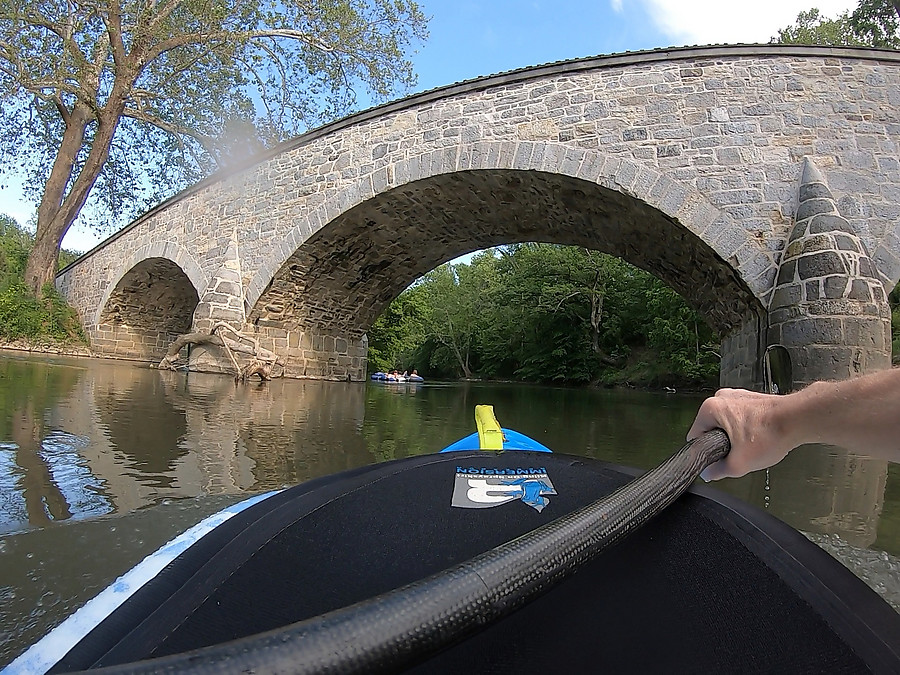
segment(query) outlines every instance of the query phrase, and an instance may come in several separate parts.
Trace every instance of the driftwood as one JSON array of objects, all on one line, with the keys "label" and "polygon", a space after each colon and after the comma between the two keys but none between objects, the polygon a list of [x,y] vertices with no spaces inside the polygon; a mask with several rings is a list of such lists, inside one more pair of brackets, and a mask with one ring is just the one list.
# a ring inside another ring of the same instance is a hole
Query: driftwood
[{"label": "driftwood", "polygon": [[[181,335],[174,340],[157,367],[161,369],[177,370],[181,350],[188,345],[209,345],[223,348],[228,356],[234,368],[236,381],[244,381],[255,375],[259,376],[261,380],[266,381],[284,374],[283,361],[279,356],[267,349],[260,347],[257,340],[237,331],[227,324],[219,322],[214,325],[210,333],[191,333]],[[250,355],[251,361],[242,367],[239,365],[235,353]],[[277,375],[272,374],[276,366],[281,366],[281,370]],[[235,337],[226,337],[221,334],[226,332]]]}]

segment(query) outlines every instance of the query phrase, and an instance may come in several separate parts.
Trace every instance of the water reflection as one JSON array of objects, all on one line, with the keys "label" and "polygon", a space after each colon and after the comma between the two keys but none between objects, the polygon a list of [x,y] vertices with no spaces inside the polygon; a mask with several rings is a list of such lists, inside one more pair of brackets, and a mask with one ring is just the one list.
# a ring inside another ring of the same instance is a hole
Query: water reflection
[{"label": "water reflection", "polygon": [[82,454],[88,442],[85,438],[56,427],[50,412],[76,388],[84,373],[82,369],[56,367],[48,363],[31,364],[15,360],[1,360],[0,366],[0,432],[0,505],[0,532],[24,521],[40,527],[76,516],[83,517],[108,513],[113,506],[101,495],[102,483],[92,473]]},{"label": "water reflection", "polygon": [[[820,534],[839,534],[847,543],[864,548],[873,546],[879,538],[879,528],[890,527],[881,521],[888,475],[888,462],[859,456],[835,447],[809,445],[797,449],[774,468],[768,472],[758,472],[737,480],[723,481],[715,486],[769,511],[797,529]],[[900,553],[900,530],[894,528],[892,534],[881,538],[889,544],[884,549],[896,554]]]},{"label": "water reflection", "polygon": [[[475,404],[492,404],[501,423],[531,436],[555,450],[645,469],[656,465],[681,445],[702,397],[472,383],[467,385],[385,385],[285,380],[237,386],[227,377],[157,371],[116,362],[0,356],[0,546],[4,569],[0,584],[0,634],[8,638],[0,647],[0,663],[149,552],[206,514],[251,494],[372,463],[432,452],[473,431]],[[766,509],[800,530],[838,536],[846,543],[900,555],[900,467],[832,448],[800,448],[769,472],[718,483],[714,486]]]},{"label": "water reflection", "polygon": [[[371,463],[431,452],[472,431],[474,406],[492,403],[501,422],[561,451],[643,468],[653,467],[680,445],[702,397],[504,385],[367,385],[288,380],[237,386],[230,379],[214,375],[161,372],[114,362],[48,361],[4,358],[0,366],[0,529],[46,526],[65,519],[129,512],[169,499],[258,492]],[[719,482],[717,487],[769,510],[796,527],[824,534],[837,533],[853,544],[900,553],[900,491],[896,467],[837,449],[809,447],[797,450],[767,474],[762,471],[740,480]]]}]

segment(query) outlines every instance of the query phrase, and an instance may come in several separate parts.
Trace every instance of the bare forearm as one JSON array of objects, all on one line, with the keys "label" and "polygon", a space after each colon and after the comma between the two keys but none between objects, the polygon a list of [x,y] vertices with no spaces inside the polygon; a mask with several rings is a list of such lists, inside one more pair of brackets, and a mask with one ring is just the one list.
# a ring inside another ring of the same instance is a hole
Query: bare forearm
[{"label": "bare forearm", "polygon": [[689,440],[715,427],[723,428],[731,439],[732,450],[726,458],[708,468],[704,473],[705,479],[735,477],[776,464],[798,445],[817,443],[841,446],[854,451],[900,462],[900,368],[842,382],[820,382],[794,394],[782,396],[755,393],[744,390],[722,389],[703,403],[688,434]]},{"label": "bare forearm", "polygon": [[773,411],[792,444],[817,443],[841,446],[847,449],[900,462],[900,368],[846,381],[816,383],[801,391],[785,397],[784,404]]}]

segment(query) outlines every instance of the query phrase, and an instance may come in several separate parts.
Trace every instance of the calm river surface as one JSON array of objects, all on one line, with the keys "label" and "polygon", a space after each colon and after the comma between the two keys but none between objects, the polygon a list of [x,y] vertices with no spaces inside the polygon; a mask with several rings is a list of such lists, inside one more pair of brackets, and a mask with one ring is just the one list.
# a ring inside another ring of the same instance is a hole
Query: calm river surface
[{"label": "calm river surface", "polygon": [[[474,405],[489,402],[503,425],[528,434],[558,452],[588,456],[647,469],[679,449],[702,397],[696,396],[490,384],[389,385],[285,380],[239,386],[223,376],[161,372],[120,362],[34,357],[0,352],[0,667],[151,551],[208,514],[252,494],[363,465],[435,451],[474,430]],[[805,533],[851,567],[900,608],[900,466],[835,449],[811,446],[797,450],[773,470],[715,486],[767,510]]]}]

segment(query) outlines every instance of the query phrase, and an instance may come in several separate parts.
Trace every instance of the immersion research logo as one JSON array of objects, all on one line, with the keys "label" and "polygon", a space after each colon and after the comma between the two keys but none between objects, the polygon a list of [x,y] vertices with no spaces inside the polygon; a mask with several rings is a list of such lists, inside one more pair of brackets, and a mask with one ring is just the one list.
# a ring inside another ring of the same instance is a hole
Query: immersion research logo
[{"label": "immersion research logo", "polygon": [[557,494],[545,468],[503,468],[495,469],[457,466],[451,506],[455,507],[468,508],[488,508],[519,499],[539,512],[550,503],[546,496]]}]

